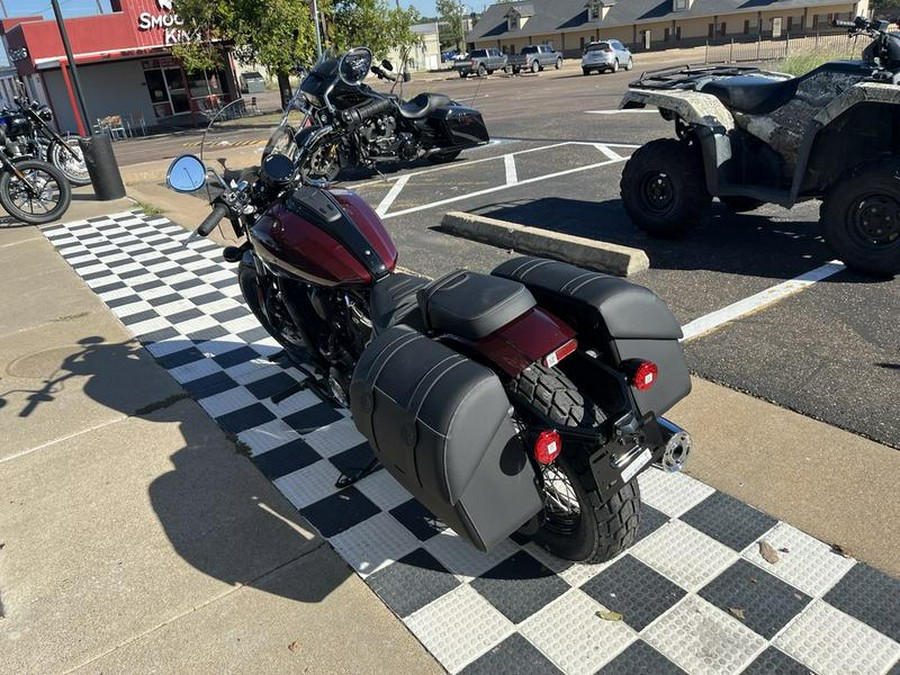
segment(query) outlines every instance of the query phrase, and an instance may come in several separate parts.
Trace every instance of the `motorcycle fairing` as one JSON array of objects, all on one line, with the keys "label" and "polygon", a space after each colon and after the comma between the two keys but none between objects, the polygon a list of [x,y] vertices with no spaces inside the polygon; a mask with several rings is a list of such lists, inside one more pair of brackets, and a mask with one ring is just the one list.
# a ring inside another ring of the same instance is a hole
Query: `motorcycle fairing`
[{"label": "motorcycle fairing", "polygon": [[404,325],[388,329],[369,344],[356,366],[350,388],[350,405],[354,420],[385,468],[434,515],[482,552],[489,549],[511,534],[541,510],[542,504],[536,485],[536,476],[510,415],[510,403],[498,377],[489,369]]}]

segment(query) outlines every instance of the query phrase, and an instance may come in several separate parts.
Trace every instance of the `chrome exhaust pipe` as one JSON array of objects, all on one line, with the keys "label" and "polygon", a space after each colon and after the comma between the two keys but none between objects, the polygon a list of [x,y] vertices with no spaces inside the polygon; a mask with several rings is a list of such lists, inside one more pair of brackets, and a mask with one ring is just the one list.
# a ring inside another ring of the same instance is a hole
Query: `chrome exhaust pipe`
[{"label": "chrome exhaust pipe", "polygon": [[658,417],[657,421],[662,431],[666,444],[661,460],[654,465],[668,472],[676,472],[681,471],[690,453],[692,442],[690,434],[686,431],[663,417]]}]

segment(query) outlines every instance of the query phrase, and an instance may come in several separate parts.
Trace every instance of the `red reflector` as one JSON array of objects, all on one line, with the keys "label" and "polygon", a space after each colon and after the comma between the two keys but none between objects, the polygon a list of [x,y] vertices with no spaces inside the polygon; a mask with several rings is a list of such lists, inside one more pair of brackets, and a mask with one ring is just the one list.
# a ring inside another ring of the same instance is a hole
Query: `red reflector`
[{"label": "red reflector", "polygon": [[575,339],[571,339],[542,359],[543,366],[544,365],[551,368],[558,364],[562,360],[576,351],[578,344]]},{"label": "red reflector", "polygon": [[647,361],[640,363],[632,378],[632,384],[640,391],[645,391],[651,388],[656,382],[658,375],[658,366],[654,363]]},{"label": "red reflector", "polygon": [[540,464],[547,465],[551,463],[557,458],[561,451],[561,440],[558,432],[551,430],[544,430],[538,437],[535,443],[534,450],[534,454],[535,458]]}]

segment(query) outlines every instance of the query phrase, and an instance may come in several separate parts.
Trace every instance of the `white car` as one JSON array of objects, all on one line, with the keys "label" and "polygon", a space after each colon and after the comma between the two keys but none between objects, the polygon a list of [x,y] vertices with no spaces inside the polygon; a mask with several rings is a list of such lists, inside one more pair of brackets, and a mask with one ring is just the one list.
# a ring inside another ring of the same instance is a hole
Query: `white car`
[{"label": "white car", "polygon": [[621,66],[626,70],[631,70],[634,64],[631,52],[619,40],[604,40],[590,43],[585,49],[582,59],[582,69],[584,75],[589,75],[594,69],[598,72],[605,71],[616,72]]}]

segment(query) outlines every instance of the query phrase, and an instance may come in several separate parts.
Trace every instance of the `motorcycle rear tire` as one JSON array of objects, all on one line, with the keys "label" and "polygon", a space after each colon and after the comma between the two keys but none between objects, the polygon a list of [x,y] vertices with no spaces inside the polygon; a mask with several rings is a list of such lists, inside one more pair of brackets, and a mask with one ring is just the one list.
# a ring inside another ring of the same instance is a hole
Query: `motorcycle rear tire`
[{"label": "motorcycle rear tire", "polygon": [[19,179],[8,170],[4,170],[0,179],[0,203],[10,216],[22,222],[35,225],[48,223],[59,219],[65,214],[71,202],[71,186],[63,173],[58,168],[47,162],[36,160],[24,160],[15,163],[16,167],[21,171],[31,180],[43,174],[43,178],[54,182],[59,192],[59,197],[54,207],[46,212],[37,214],[24,210],[13,202],[12,190],[25,189],[18,185]]},{"label": "motorcycle rear tire", "polygon": [[[553,471],[554,480],[564,480],[567,490],[577,503],[579,511],[576,515],[560,519],[545,511],[545,519],[534,540],[557,557],[583,563],[598,563],[610,560],[633,544],[640,524],[641,498],[637,481],[633,480],[616,492],[602,495],[593,478],[586,454],[582,451],[563,448],[563,453],[555,462],[544,470],[544,476]],[[603,412],[583,399],[573,382],[560,371],[537,364],[528,368],[509,384],[509,394],[560,426],[587,428],[599,426],[604,420]]]},{"label": "motorcycle rear tire", "polygon": [[[61,171],[72,185],[79,186],[91,185],[91,179],[77,138],[74,138],[64,144],[55,140],[50,144],[47,153],[48,160]],[[71,147],[71,156],[80,161],[76,162],[74,168],[66,161],[70,154]]]}]

